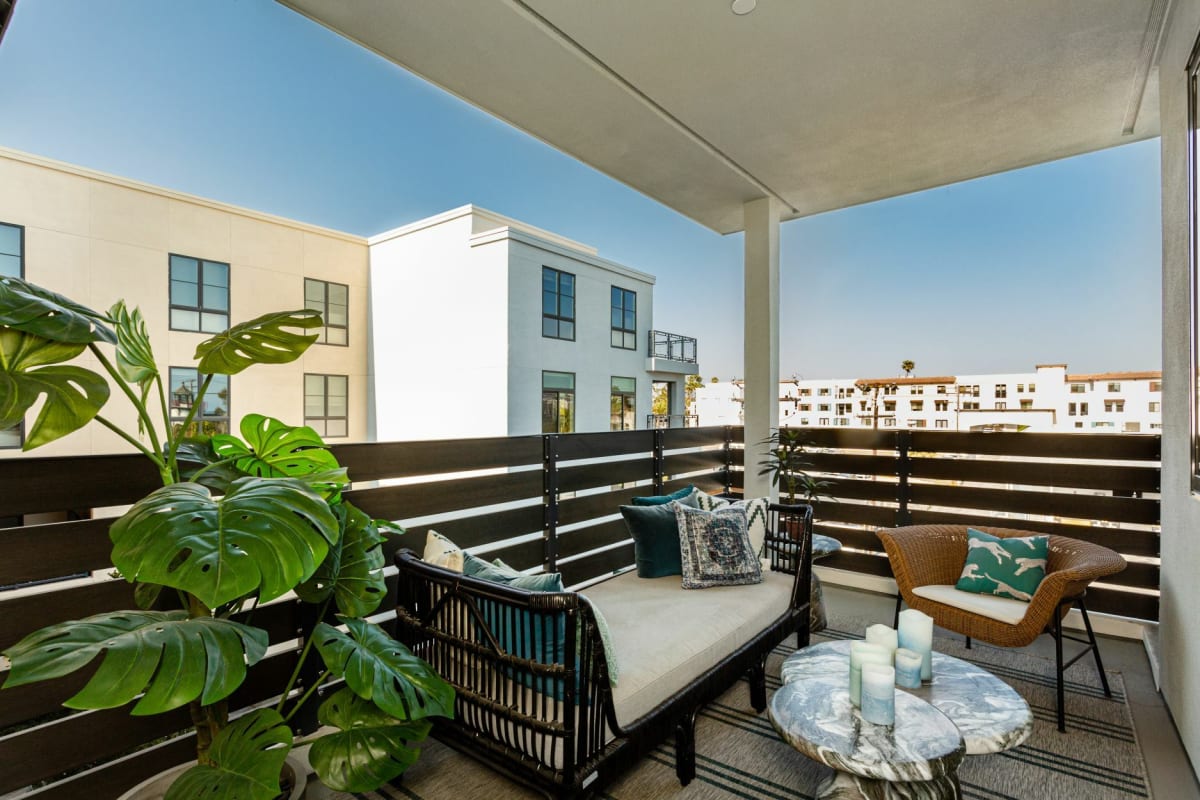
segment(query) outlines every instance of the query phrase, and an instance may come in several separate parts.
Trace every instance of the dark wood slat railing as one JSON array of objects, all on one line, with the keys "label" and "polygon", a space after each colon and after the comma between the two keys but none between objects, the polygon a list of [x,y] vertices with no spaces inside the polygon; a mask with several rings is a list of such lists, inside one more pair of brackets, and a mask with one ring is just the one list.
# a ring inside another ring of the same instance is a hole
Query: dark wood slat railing
[{"label": "dark wood slat railing", "polygon": [[[634,496],[674,491],[690,484],[712,493],[740,490],[747,465],[742,428],[718,427],[425,442],[338,445],[332,449],[356,482],[345,495],[369,513],[401,522],[408,530],[387,543],[389,554],[401,546],[421,550],[428,530],[435,529],[462,545],[521,568],[557,569],[571,586],[632,566],[634,549],[617,511]],[[1150,619],[1157,616],[1159,441],[1156,436],[1001,434],[811,429],[813,473],[832,481],[829,500],[818,502],[816,531],[840,538],[845,549],[820,565],[887,577],[891,572],[873,530],[900,524],[950,521],[1024,528],[1100,542],[1135,560],[1111,585],[1092,588],[1088,605],[1096,610]],[[186,737],[127,756],[129,748],[178,731],[182,721],[132,719],[121,710],[84,714],[64,712],[58,704],[84,684],[87,671],[66,680],[0,691],[0,749],[22,757],[0,769],[0,794],[25,790],[32,781],[55,780],[32,794],[40,798],[87,796],[105,800],[150,773],[186,758],[190,744]],[[139,456],[0,459],[0,517],[45,514],[61,521],[0,530],[0,588],[109,570],[108,519],[88,519],[92,509],[129,504],[156,486],[156,477]],[[46,624],[130,605],[130,590],[125,582],[100,580],[0,590],[0,648]],[[303,621],[296,603],[284,602],[257,609],[254,620],[276,644],[294,638]],[[114,734],[90,738],[87,750],[64,758],[62,734],[101,720]],[[243,689],[243,697],[262,696],[294,651],[273,658]],[[85,779],[55,778],[68,766],[95,762]]]}]

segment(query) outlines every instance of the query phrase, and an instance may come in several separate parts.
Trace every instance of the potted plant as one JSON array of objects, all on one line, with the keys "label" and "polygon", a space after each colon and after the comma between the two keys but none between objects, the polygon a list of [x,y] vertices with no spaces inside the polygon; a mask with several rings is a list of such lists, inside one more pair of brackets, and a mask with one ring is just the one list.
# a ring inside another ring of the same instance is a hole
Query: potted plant
[{"label": "potted plant", "polygon": [[[89,683],[63,704],[78,709],[112,708],[137,700],[131,714],[156,714],[187,706],[196,731],[197,763],[181,775],[166,793],[169,800],[240,798],[268,800],[278,795],[281,765],[297,740],[289,723],[320,687],[340,678],[345,684],[319,705],[318,720],[333,731],[312,740],[310,761],[325,784],[343,791],[370,791],[397,776],[418,758],[413,746],[430,731],[428,717],[453,715],[454,690],[425,663],[367,619],[385,596],[382,543],[393,525],[373,519],[340,497],[348,477],[315,431],[251,413],[242,420],[240,434],[192,435],[213,375],[233,375],[255,364],[293,362],[316,340],[321,314],[308,310],[271,313],[216,334],[196,347],[197,371],[204,376],[182,423],[172,423],[166,394],[141,314],[119,301],[104,315],[18,278],[0,277],[0,428],[19,424],[41,396],[46,399],[26,435],[25,450],[34,449],[95,421],[116,433],[153,463],[163,485],[137,502],[110,527],[112,565],[133,586],[137,607],[53,625],[30,634],[3,653],[12,663],[4,688],[63,676],[104,655]],[[226,701],[267,650],[267,632],[233,616],[294,591],[302,602],[314,604],[318,623],[304,642],[295,670],[279,691],[279,703],[231,719]],[[137,430],[125,430],[102,414],[112,385],[137,411]],[[320,677],[298,688],[304,664],[320,656]],[[108,375],[69,363],[86,350]]]},{"label": "potted plant", "polygon": [[812,465],[805,457],[807,442],[802,430],[784,427],[773,430],[770,436],[759,443],[768,447],[766,458],[759,463],[759,475],[769,475],[773,486],[786,496],[788,505],[795,505],[799,502],[815,505],[820,499],[831,497],[823,491],[833,485],[831,481],[813,478],[805,470]]}]

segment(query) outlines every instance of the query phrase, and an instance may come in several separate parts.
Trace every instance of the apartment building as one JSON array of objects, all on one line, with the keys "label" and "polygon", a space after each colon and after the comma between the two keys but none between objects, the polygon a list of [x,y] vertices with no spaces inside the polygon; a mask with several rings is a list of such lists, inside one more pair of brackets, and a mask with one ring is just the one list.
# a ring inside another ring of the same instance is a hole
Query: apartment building
[{"label": "apartment building", "polygon": [[[198,416],[205,432],[226,431],[250,411],[312,425],[331,441],[355,441],[367,438],[368,327],[364,323],[367,304],[368,247],[362,238],[129,180],[7,149],[0,149],[0,274],[13,275],[61,293],[100,312],[120,298],[142,310],[169,396],[171,417],[182,420],[191,406],[199,380],[193,356],[197,344],[229,326],[274,311],[310,306],[324,311],[326,324],[317,343],[293,364],[259,366],[234,376],[216,376]],[[114,433],[94,423],[36,450],[42,456],[119,452],[130,449]],[[137,429],[131,406],[115,391],[101,413],[125,429]],[[0,457],[21,455],[22,429],[0,432]],[[103,369],[88,356],[75,362],[98,372]]]},{"label": "apartment building", "polygon": [[[373,342],[375,349],[376,434],[382,440],[518,435],[645,428],[655,384],[667,389],[669,413],[682,414],[685,376],[698,373],[694,340],[653,332],[653,276],[602,258],[594,248],[469,204],[369,239]],[[430,409],[430,391],[410,391],[412,375],[421,376],[422,385],[454,388],[437,396],[437,409]]]},{"label": "apartment building", "polygon": [[[0,147],[0,274],[22,277],[102,312],[119,299],[142,310],[167,389],[171,418],[182,421],[192,406],[200,380],[193,356],[197,344],[229,326],[273,311],[315,307],[325,317],[319,340],[292,364],[258,366],[234,376],[216,376],[196,418],[205,433],[235,430],[243,414],[256,412],[312,426],[331,443],[645,428],[654,385],[665,388],[674,414],[682,414],[685,376],[697,373],[695,340],[652,331],[653,276],[598,257],[597,249],[469,205],[368,239],[185,194]],[[118,436],[100,425],[90,425],[37,450],[45,456],[119,452],[129,448]],[[102,415],[128,430],[137,425],[131,408],[115,390]],[[0,432],[0,458],[22,454],[23,426]],[[100,372],[101,368],[84,356],[76,362]]]},{"label": "apartment building", "polygon": [[[964,431],[999,431],[1150,433],[1161,431],[1161,371],[1070,374],[1065,364],[1038,365],[1033,372],[922,377],[915,376],[781,381],[779,424],[798,427],[901,428]],[[709,384],[698,390],[696,403],[701,425],[726,424],[739,413],[740,387],[736,381],[731,384]]]}]

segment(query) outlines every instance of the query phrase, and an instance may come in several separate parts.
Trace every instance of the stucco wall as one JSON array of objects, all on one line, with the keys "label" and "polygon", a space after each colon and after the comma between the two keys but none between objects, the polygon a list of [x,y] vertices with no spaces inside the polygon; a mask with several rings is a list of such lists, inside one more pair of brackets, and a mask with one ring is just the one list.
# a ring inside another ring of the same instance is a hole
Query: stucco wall
[{"label": "stucco wall", "polygon": [[1189,226],[1186,157],[1187,109],[1185,67],[1200,27],[1200,0],[1176,0],[1160,62],[1160,108],[1162,139],[1163,306],[1163,385],[1162,590],[1160,637],[1161,644],[1163,693],[1193,764],[1200,763],[1200,637],[1196,613],[1200,606],[1200,584],[1195,577],[1200,564],[1200,500],[1190,492],[1189,416],[1190,398],[1189,334],[1190,302],[1188,239]]},{"label": "stucco wall", "polygon": [[[330,441],[354,441],[366,438],[367,350],[366,302],[367,252],[365,240],[7,150],[0,150],[0,222],[25,226],[25,278],[103,312],[118,298],[142,309],[163,376],[170,367],[194,367],[194,348],[210,334],[168,331],[168,253],[230,263],[230,320],[235,324],[271,311],[304,307],[304,276],[350,285],[349,347],[314,344],[301,359],[290,364],[255,367],[231,378],[231,409],[234,428],[245,413],[264,413],[297,425],[303,422],[303,377],[304,372],[349,376],[349,437]],[[129,451],[129,446],[105,428],[95,423],[31,453],[42,456]],[[102,414],[128,430],[136,424],[130,405],[116,390]],[[99,365],[87,357],[76,363],[100,371]],[[0,449],[0,457],[24,456],[23,452]]]}]

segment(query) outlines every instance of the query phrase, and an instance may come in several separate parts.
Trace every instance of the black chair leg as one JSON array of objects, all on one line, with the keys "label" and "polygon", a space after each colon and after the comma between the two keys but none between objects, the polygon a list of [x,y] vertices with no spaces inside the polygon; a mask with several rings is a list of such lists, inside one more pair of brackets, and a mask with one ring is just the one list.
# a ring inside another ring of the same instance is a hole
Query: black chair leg
[{"label": "black chair leg", "polygon": [[1066,733],[1065,720],[1065,710],[1064,703],[1065,699],[1064,682],[1062,616],[1057,608],[1054,614],[1054,622],[1052,634],[1055,640],[1056,658],[1056,680],[1057,718],[1058,730]]},{"label": "black chair leg", "polygon": [[749,678],[751,707],[758,713],[762,713],[767,707],[766,691],[766,675],[765,666],[766,656],[761,661],[751,668]]},{"label": "black chair leg", "polygon": [[695,733],[696,718],[699,709],[697,708],[684,715],[676,725],[676,773],[681,786],[686,786],[695,778],[696,770]]},{"label": "black chair leg", "polygon": [[898,590],[896,597],[896,602],[894,615],[893,628],[898,630],[899,626],[899,616],[901,609],[902,597]]},{"label": "black chair leg", "polygon": [[1084,599],[1082,597],[1077,600],[1077,605],[1081,613],[1091,648],[1093,652],[1097,668],[1106,697],[1113,697],[1102,662],[1098,647],[1098,644],[1089,619]]},{"label": "black chair leg", "polygon": [[972,649],[972,638],[969,636],[965,636],[965,645],[966,649]]}]

